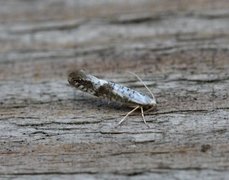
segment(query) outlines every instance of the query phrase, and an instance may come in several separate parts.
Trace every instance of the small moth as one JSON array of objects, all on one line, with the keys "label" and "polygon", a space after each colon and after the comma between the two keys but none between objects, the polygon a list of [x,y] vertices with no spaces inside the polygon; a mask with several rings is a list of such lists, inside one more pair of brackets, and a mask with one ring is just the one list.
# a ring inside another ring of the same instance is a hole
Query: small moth
[{"label": "small moth", "polygon": [[119,84],[117,84],[111,81],[103,80],[89,74],[87,74],[82,70],[78,71],[71,72],[68,76],[68,80],[69,84],[85,92],[87,92],[95,96],[100,97],[101,97],[108,100],[113,101],[119,102],[126,105],[130,107],[134,107],[134,109],[129,112],[120,120],[118,124],[120,125],[128,116],[136,110],[140,108],[142,116],[144,123],[148,126],[145,119],[144,115],[143,108],[151,110],[151,109],[156,107],[156,101],[154,96],[152,92],[138,76],[132,73],[134,75],[140,80],[149,92],[150,93],[152,97],[149,96],[137,91],[124,86]]}]

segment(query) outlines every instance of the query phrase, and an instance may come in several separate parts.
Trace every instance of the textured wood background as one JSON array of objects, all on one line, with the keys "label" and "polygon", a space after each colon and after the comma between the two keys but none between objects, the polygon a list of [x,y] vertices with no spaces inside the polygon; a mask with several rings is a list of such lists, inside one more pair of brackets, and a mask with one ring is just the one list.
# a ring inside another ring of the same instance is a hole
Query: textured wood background
[{"label": "textured wood background", "polygon": [[[63,0],[16,0],[12,1],[0,0],[0,179],[8,178],[29,179],[33,178],[42,179],[54,178],[59,179],[89,178],[94,179],[195,179],[225,179],[229,174],[229,17],[229,0],[223,0],[134,0],[130,1],[114,0],[89,0],[85,1]],[[102,78],[111,80],[144,92],[145,88],[132,76],[125,72],[130,71],[137,73],[153,91],[158,101],[158,110],[147,113],[146,118],[151,128],[144,125],[139,112],[133,113],[122,126],[116,127],[117,123],[129,110],[128,108],[101,100],[71,88],[67,82],[67,73],[74,69],[85,69],[89,72]]]}]

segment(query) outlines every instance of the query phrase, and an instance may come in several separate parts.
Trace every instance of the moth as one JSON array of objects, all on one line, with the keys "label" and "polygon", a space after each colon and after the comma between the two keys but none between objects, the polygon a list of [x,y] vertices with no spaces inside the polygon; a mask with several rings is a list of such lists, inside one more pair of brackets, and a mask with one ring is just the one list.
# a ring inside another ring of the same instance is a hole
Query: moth
[{"label": "moth", "polygon": [[140,77],[133,73],[132,74],[136,76],[140,81],[144,85],[151,95],[151,97],[147,95],[132,89],[116,83],[98,78],[92,75],[86,73],[82,70],[78,70],[80,71],[74,71],[68,74],[68,81],[70,85],[85,92],[89,93],[95,96],[99,97],[112,101],[120,102],[121,103],[134,108],[134,109],[129,112],[119,121],[119,125],[124,122],[124,121],[129,115],[135,111],[140,108],[142,117],[145,124],[148,126],[145,119],[143,110],[146,109],[150,110],[156,107],[156,100],[152,92],[140,78]]}]

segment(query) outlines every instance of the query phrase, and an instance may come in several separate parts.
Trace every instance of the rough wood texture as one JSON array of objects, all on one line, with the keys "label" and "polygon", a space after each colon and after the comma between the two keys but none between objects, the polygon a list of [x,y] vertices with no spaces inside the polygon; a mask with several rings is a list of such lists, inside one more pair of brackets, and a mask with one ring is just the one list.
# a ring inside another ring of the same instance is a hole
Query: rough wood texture
[{"label": "rough wood texture", "polygon": [[[225,179],[229,174],[229,85],[229,4],[228,0],[217,1],[213,0],[134,0],[130,1],[114,0],[95,0],[85,1],[63,0],[49,0],[29,1],[21,0],[9,1],[1,0],[0,5],[0,165],[0,178],[43,179],[55,178],[60,179],[86,178],[97,179],[208,179]],[[74,68],[83,69],[100,77],[118,82],[141,91],[146,91],[144,87],[132,76],[125,72],[130,71],[137,73],[153,91],[158,101],[157,111],[147,113],[146,118],[151,128],[145,126],[138,111],[130,116],[122,126],[116,127],[119,120],[130,110],[114,103],[109,104],[69,87],[67,80],[67,72]]]}]

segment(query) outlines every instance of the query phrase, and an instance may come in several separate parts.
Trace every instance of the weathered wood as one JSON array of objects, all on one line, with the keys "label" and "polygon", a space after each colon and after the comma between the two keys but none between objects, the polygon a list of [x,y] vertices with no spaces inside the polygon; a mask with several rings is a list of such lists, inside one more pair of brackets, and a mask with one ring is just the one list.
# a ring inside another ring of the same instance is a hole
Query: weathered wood
[{"label": "weathered wood", "polygon": [[[160,1],[141,0],[129,1],[80,1],[67,0],[17,1],[0,1],[0,162],[0,178],[43,179],[47,178],[84,179],[90,178],[95,179],[195,179],[225,179],[229,174],[229,78],[229,1],[198,0],[188,1],[172,1],[168,0]],[[131,115],[122,126],[117,127],[117,123],[130,109],[115,103],[110,103],[73,89],[67,84],[67,72],[76,69],[85,69],[89,72],[100,77],[114,81],[141,91],[146,91],[143,85],[126,71],[131,71],[137,73],[153,91],[158,101],[157,110],[145,114],[150,128],[145,127],[139,111]]]}]

